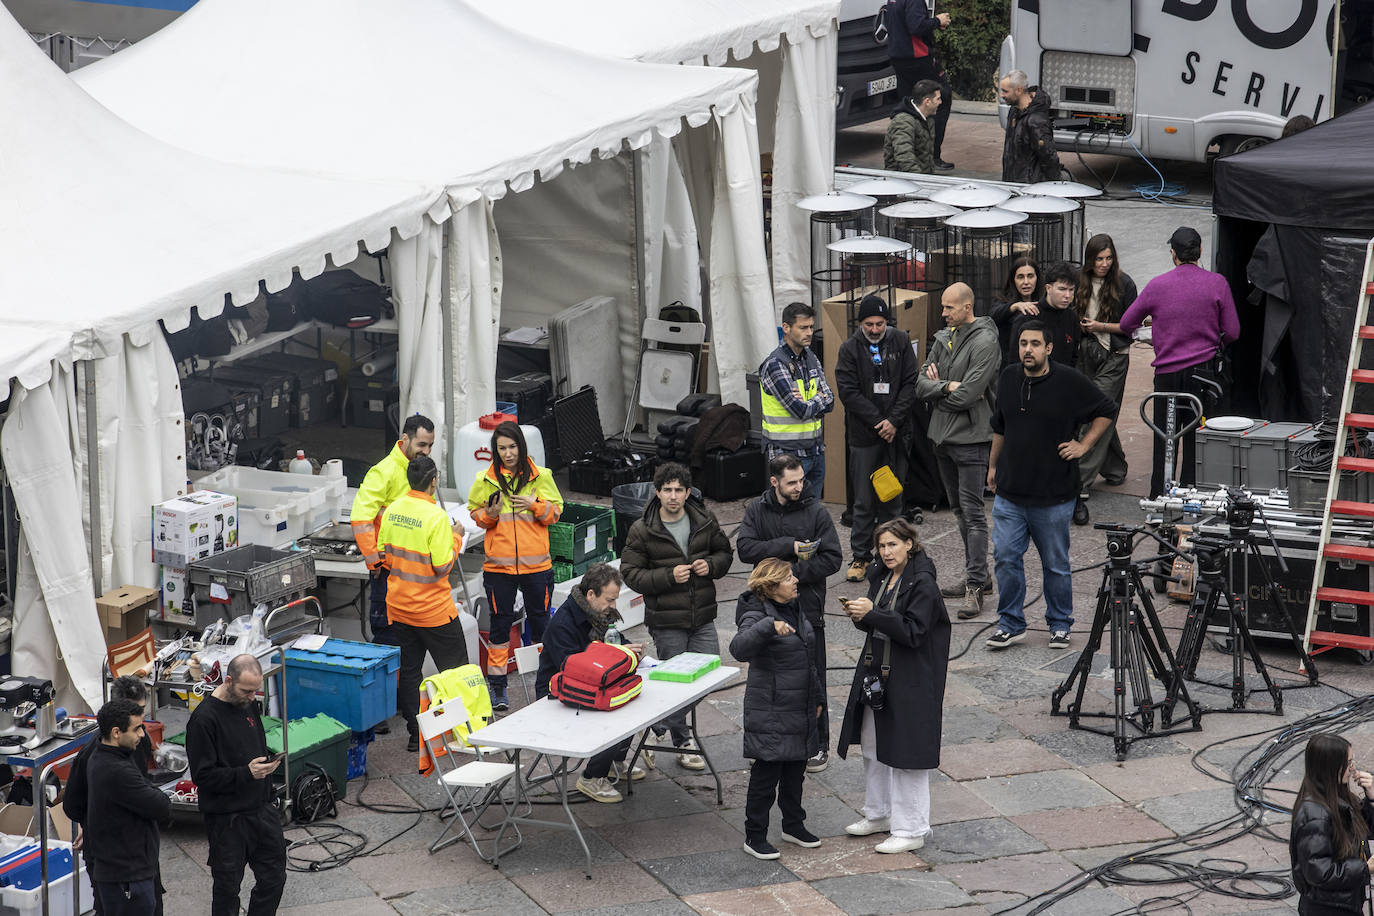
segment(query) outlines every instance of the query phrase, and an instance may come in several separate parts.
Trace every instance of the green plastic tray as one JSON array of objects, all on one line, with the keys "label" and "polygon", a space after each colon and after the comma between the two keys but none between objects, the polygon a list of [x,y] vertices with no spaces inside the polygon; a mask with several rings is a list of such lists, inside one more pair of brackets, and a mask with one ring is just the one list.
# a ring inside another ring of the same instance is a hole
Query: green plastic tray
[{"label": "green plastic tray", "polygon": [[683,653],[667,660],[650,670],[649,679],[656,680],[690,683],[711,671],[720,667],[721,663],[720,656],[701,653]]}]

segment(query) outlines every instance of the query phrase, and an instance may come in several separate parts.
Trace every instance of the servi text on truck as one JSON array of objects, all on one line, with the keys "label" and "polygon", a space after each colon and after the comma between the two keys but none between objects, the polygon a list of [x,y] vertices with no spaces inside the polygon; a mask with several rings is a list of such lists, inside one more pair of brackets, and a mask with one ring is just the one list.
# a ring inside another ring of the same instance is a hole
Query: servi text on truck
[{"label": "servi text on truck", "polygon": [[1301,114],[1319,122],[1368,95],[1371,47],[1370,20],[1374,0],[1012,0],[1011,31],[1001,47],[1000,74],[1019,68],[1050,97],[1058,149],[1134,155],[1133,142],[1148,157],[1203,162],[1211,155],[1232,153],[1278,138],[1287,120]]}]

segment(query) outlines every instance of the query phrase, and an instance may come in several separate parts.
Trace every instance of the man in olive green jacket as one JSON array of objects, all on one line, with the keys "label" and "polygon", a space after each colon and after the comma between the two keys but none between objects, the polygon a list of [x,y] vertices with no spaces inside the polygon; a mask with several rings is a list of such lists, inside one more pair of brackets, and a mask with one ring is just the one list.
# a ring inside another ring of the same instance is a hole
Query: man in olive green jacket
[{"label": "man in olive green jacket", "polygon": [[930,174],[934,169],[934,127],[933,118],[941,102],[941,85],[933,80],[922,80],[915,85],[910,96],[903,99],[891,118],[884,142],[884,169]]}]

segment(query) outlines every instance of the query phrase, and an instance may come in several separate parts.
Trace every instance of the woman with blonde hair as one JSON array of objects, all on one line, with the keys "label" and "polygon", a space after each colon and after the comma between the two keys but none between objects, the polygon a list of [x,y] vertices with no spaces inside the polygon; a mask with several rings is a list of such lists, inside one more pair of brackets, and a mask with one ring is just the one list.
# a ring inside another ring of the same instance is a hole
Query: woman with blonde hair
[{"label": "woman with blonde hair", "polygon": [[745,852],[759,859],[778,859],[781,853],[767,839],[770,810],[776,800],[782,814],[782,840],[809,849],[820,845],[820,840],[806,829],[801,798],[807,761],[819,751],[819,718],[824,702],[823,683],[812,662],[815,632],[797,604],[798,583],[789,563],[777,558],[765,558],[751,572],[747,591],[738,598],[736,617],[738,630],[729,647],[733,658],[749,663],[744,706],[744,756],[752,759],[745,810]]}]

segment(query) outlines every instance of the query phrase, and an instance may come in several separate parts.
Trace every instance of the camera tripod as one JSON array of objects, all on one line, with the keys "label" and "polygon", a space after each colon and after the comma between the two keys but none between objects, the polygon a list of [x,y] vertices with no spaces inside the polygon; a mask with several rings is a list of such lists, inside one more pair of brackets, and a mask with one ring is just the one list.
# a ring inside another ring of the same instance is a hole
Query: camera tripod
[{"label": "camera tripod", "polygon": [[[1135,535],[1143,533],[1159,542],[1172,555],[1178,551],[1150,531],[1099,523],[1093,527],[1107,532],[1108,561],[1099,591],[1093,623],[1085,646],[1069,676],[1053,693],[1051,715],[1068,715],[1070,727],[1112,737],[1117,760],[1123,760],[1136,740],[1201,729],[1201,711],[1191,698],[1178,665],[1170,649],[1148,590],[1142,585],[1142,572],[1159,558],[1152,557],[1138,562],[1132,559]],[[1114,679],[1112,712],[1084,712],[1083,702],[1095,655],[1109,629],[1109,659]],[[1172,710],[1179,699],[1187,706],[1192,724],[1173,727]],[[1082,718],[1114,719],[1111,730],[1082,724]],[[1163,685],[1163,701],[1156,701],[1150,683],[1151,678]],[[1072,692],[1074,696],[1066,711],[1061,711],[1061,703]],[[1128,734],[1128,725],[1139,734]],[[1156,729],[1156,711],[1160,728]]]},{"label": "camera tripod", "polygon": [[[1244,490],[1228,489],[1221,500],[1229,530],[1226,537],[1195,536],[1191,544],[1196,556],[1197,583],[1177,651],[1178,661],[1186,679],[1197,681],[1196,668],[1208,628],[1219,621],[1216,615],[1224,606],[1232,664],[1231,707],[1205,710],[1226,712],[1245,711],[1250,690],[1246,688],[1244,666],[1247,653],[1272,700],[1274,715],[1283,714],[1283,690],[1317,685],[1319,676],[1264,559],[1251,528],[1257,508],[1282,572],[1288,569],[1257,500]],[[1263,575],[1262,596],[1269,601],[1276,618],[1282,621],[1307,674],[1307,684],[1276,685],[1256,646],[1247,621],[1247,603],[1250,599],[1248,559],[1253,558]],[[1241,564],[1239,593],[1236,588],[1236,561]],[[1198,681],[1218,688],[1227,685]]]}]

